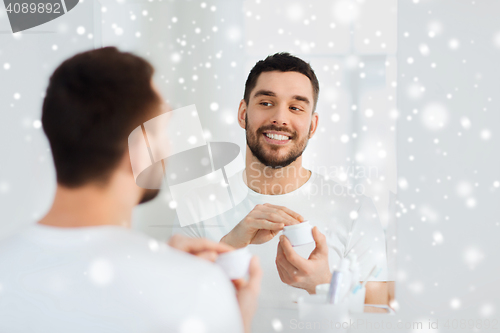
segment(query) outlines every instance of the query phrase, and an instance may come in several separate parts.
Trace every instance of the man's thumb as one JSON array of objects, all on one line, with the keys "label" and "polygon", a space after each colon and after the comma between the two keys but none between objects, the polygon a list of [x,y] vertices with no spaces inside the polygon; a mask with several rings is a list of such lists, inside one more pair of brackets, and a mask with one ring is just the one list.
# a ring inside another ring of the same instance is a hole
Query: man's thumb
[{"label": "man's thumb", "polygon": [[328,253],[328,248],[326,242],[326,237],[320,232],[316,226],[312,229],[312,234],[316,244],[316,247],[314,251],[316,253],[320,252],[321,253]]}]

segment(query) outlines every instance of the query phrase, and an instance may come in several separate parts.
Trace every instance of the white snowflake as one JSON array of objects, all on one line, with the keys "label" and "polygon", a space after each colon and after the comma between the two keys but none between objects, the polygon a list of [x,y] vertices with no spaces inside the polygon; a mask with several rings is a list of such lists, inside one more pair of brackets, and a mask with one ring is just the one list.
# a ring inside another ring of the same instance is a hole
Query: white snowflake
[{"label": "white snowflake", "polygon": [[341,0],[336,2],[335,0],[333,10],[334,17],[339,24],[345,25],[349,24],[353,21],[356,21],[359,15],[359,7],[357,3],[352,1],[346,0]]},{"label": "white snowflake", "polygon": [[449,40],[448,44],[449,48],[453,50],[457,50],[460,46],[460,43],[458,39],[454,38],[450,40]]},{"label": "white snowflake", "polygon": [[420,53],[424,56],[428,56],[430,52],[430,51],[429,47],[425,44],[421,44],[419,45],[419,49]]},{"label": "white snowflake", "polygon": [[485,141],[488,141],[491,137],[492,136],[490,130],[488,129],[483,129],[480,134],[481,139]]},{"label": "white snowflake", "polygon": [[477,264],[481,262],[484,258],[484,255],[482,251],[475,247],[469,247],[465,249],[463,256],[464,259],[469,268],[474,269]]},{"label": "white snowflake", "polygon": [[422,122],[425,127],[430,130],[435,131],[439,130],[443,128],[448,124],[449,118],[449,112],[446,107],[442,104],[437,102],[431,102],[425,106],[422,112],[421,117]]},{"label": "white snowflake", "polygon": [[461,304],[461,303],[460,299],[456,298],[454,298],[450,300],[450,306],[451,308],[456,310],[456,309],[460,308]]}]

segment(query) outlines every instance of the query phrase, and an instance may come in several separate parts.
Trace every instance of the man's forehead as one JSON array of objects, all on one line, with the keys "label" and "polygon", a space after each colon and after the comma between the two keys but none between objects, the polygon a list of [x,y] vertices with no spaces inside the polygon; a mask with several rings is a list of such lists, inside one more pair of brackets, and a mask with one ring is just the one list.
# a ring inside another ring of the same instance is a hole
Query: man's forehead
[{"label": "man's forehead", "polygon": [[258,78],[255,86],[251,93],[250,97],[254,97],[259,91],[265,91],[274,93],[278,97],[284,97],[291,98],[294,96],[301,95],[307,97],[312,101],[313,97],[313,88],[310,79],[305,75],[301,73],[293,71],[284,72],[278,71],[262,72]]}]

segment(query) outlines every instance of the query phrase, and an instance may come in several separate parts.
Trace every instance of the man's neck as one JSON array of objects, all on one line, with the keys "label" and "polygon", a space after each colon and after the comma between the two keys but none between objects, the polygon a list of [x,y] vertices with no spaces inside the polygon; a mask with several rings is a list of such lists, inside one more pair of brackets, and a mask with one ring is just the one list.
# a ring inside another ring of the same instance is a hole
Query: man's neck
[{"label": "man's neck", "polygon": [[105,188],[101,188],[94,185],[88,185],[74,189],[58,185],[52,207],[43,219],[38,222],[40,224],[57,227],[71,228],[76,227],[86,227],[106,225],[117,225],[126,227],[130,227],[132,211],[136,203],[132,193],[119,186],[110,186]]},{"label": "man's neck", "polygon": [[246,154],[246,167],[243,174],[243,178],[247,186],[254,191],[261,194],[272,195],[279,195],[289,193],[299,188],[308,181],[312,173],[308,170],[302,167],[302,156],[298,157],[294,162],[287,166],[278,169],[274,169],[263,164],[253,155],[247,145]]}]

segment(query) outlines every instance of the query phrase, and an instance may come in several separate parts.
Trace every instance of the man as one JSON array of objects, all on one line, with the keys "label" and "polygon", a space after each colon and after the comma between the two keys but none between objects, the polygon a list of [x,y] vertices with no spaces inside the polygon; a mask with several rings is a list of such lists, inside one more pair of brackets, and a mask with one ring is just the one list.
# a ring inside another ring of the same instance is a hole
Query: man
[{"label": "man", "polygon": [[249,281],[235,280],[233,286],[221,269],[203,258],[212,259],[219,253],[231,250],[230,246],[203,240],[191,240],[180,236],[172,237],[169,247],[129,229],[134,206],[152,199],[158,194],[158,190],[145,190],[135,184],[126,140],[134,128],[166,111],[166,106],[152,83],[153,67],[141,58],[109,47],[79,54],[63,62],[52,75],[43,104],[42,125],[51,147],[57,176],[57,188],[53,204],[46,216],[35,225],[0,243],[0,332],[240,332],[249,332],[259,290],[261,270],[255,258],[251,264]]},{"label": "man", "polygon": [[[302,60],[287,53],[277,53],[257,63],[251,71],[246,82],[244,97],[239,104],[238,115],[239,125],[246,130],[246,168],[228,181],[236,188],[247,188],[248,194],[244,201],[229,211],[209,220],[179,228],[175,231],[194,237],[205,237],[240,248],[249,245],[252,252],[261,258],[264,274],[260,306],[278,307],[292,304],[300,294],[293,286],[314,295],[316,285],[330,282],[331,272],[339,263],[340,259],[353,252],[358,256],[362,281],[376,264],[382,271],[367,282],[365,304],[388,304],[387,269],[384,233],[371,200],[365,196],[354,196],[337,183],[302,167],[302,153],[317,130],[319,115],[315,112],[319,91],[319,84],[312,68]],[[285,236],[275,237],[285,226],[299,223],[307,219],[313,226],[314,245],[293,248]]]}]

